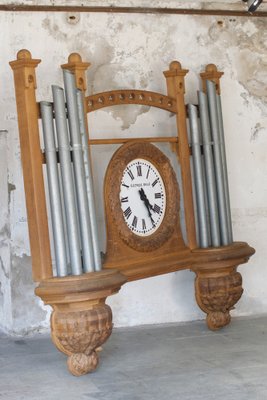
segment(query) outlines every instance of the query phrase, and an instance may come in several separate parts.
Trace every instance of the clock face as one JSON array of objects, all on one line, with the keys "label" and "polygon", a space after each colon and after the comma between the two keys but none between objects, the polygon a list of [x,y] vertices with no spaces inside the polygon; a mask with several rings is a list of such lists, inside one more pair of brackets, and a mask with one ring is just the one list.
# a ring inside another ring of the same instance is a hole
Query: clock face
[{"label": "clock face", "polygon": [[160,226],[164,218],[166,206],[166,193],[164,184],[158,169],[148,160],[141,158],[136,158],[129,162],[124,169],[120,185],[120,202],[124,220],[131,232],[138,236],[148,236],[153,234]]}]

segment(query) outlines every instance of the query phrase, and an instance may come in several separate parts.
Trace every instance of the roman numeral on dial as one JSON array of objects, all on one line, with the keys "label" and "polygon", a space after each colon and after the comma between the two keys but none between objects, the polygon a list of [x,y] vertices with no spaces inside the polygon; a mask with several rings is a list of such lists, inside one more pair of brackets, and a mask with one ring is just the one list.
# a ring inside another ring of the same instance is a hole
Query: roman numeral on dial
[{"label": "roman numeral on dial", "polygon": [[129,219],[130,215],[131,217],[132,211],[130,207],[129,206],[127,209],[123,211],[125,218]]},{"label": "roman numeral on dial", "polygon": [[141,165],[137,165],[137,176],[142,176],[142,169]]},{"label": "roman numeral on dial", "polygon": [[162,194],[160,193],[155,193],[154,197],[155,195],[155,199],[158,199],[162,197]]},{"label": "roman numeral on dial", "polygon": [[146,229],[146,223],[145,219],[142,219],[142,230],[145,231]]},{"label": "roman numeral on dial", "polygon": [[152,184],[152,188],[153,187],[158,183],[159,179],[158,177]]},{"label": "roman numeral on dial", "polygon": [[154,212],[155,212],[159,214],[161,210],[161,209],[156,203],[153,208]]},{"label": "roman numeral on dial", "polygon": [[138,219],[135,215],[132,222],[132,227],[135,228],[136,228],[138,220]]},{"label": "roman numeral on dial", "polygon": [[121,203],[125,203],[128,202],[128,197],[122,197],[121,199]]},{"label": "roman numeral on dial", "polygon": [[132,180],[134,180],[134,176],[131,170],[129,169],[127,169],[127,172],[131,179]]}]

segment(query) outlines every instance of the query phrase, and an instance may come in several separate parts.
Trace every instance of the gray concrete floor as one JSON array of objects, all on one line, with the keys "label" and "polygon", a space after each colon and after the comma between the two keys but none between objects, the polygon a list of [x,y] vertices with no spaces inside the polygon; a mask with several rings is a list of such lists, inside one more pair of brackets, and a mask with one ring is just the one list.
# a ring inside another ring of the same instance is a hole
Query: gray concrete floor
[{"label": "gray concrete floor", "polygon": [[210,332],[202,321],[183,324],[152,326],[137,328],[115,330],[100,355],[101,359],[99,368],[91,374],[77,378],[69,374],[66,368],[66,357],[55,349],[48,336],[40,334],[30,338],[12,338],[0,334],[0,399],[7,400],[77,400],[216,400],[267,400],[267,316],[258,318],[233,319],[231,325],[218,332]]}]

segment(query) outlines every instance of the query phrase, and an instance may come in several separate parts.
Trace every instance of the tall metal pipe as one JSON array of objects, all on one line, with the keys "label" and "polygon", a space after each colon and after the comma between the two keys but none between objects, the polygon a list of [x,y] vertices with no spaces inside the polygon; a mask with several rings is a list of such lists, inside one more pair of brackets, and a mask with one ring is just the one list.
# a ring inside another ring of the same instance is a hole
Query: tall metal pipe
[{"label": "tall metal pipe", "polygon": [[223,172],[223,176],[225,191],[226,213],[227,211],[227,220],[229,239],[230,243],[234,242],[233,241],[232,221],[231,216],[230,200],[229,187],[228,179],[227,162],[226,157],[225,142],[224,131],[223,120],[222,111],[221,100],[220,95],[216,94],[217,108],[218,116],[219,128],[220,138],[221,148],[222,162]]},{"label": "tall metal pipe", "polygon": [[83,261],[83,268],[85,272],[91,272],[95,270],[94,265],[94,256],[91,231],[91,225],[89,211],[85,173],[84,162],[81,138],[78,110],[76,89],[74,76],[69,70],[63,70],[64,83],[66,96],[68,119],[72,149],[76,194],[80,227],[82,249]]},{"label": "tall metal pipe", "polygon": [[198,211],[199,239],[201,248],[205,248],[209,246],[209,230],[206,201],[203,171],[202,158],[201,153],[200,132],[198,124],[197,108],[191,104],[188,106],[189,114],[190,130],[191,134],[192,146],[192,150],[194,170],[195,181],[196,195],[196,200]]},{"label": "tall metal pipe", "polygon": [[94,194],[93,185],[93,178],[91,168],[91,163],[88,142],[88,138],[85,119],[84,106],[84,101],[83,94],[81,90],[77,89],[77,97],[78,113],[83,154],[85,173],[86,186],[87,190],[87,194],[89,206],[89,211],[91,226],[92,240],[94,256],[95,264],[95,270],[99,272],[102,268],[101,256],[100,252],[98,236],[98,230],[96,216],[96,211]]},{"label": "tall metal pipe", "polygon": [[224,181],[223,176],[222,156],[221,151],[220,137],[218,115],[215,84],[208,80],[207,83],[207,93],[209,109],[209,113],[210,119],[212,136],[214,144],[213,146],[214,152],[215,173],[216,179],[216,183],[218,198],[218,204],[220,225],[221,239],[222,245],[228,245],[230,242],[229,237],[226,206]]},{"label": "tall metal pipe", "polygon": [[40,102],[40,103],[43,132],[44,144],[46,160],[46,166],[49,196],[54,245],[57,276],[65,276],[68,274],[67,265],[67,250],[64,232],[63,209],[61,201],[60,188],[57,159],[55,139],[52,104],[47,102]]},{"label": "tall metal pipe", "polygon": [[208,106],[207,97],[204,92],[198,92],[199,111],[202,136],[203,144],[203,149],[205,172],[207,188],[208,205],[210,225],[211,235],[211,243],[213,247],[219,247],[221,243],[220,240],[220,230],[219,225],[218,206],[214,165],[213,155],[212,148],[213,143],[212,143],[210,127]]},{"label": "tall metal pipe", "polygon": [[55,116],[58,144],[61,171],[64,201],[66,216],[67,229],[70,254],[71,270],[73,275],[80,275],[82,272],[82,268],[78,223],[75,202],[74,184],[73,179],[71,162],[69,138],[66,114],[64,94],[63,88],[53,85],[52,88]]},{"label": "tall metal pipe", "polygon": [[[196,241],[198,248],[200,243],[199,232],[198,211],[196,195],[196,183],[193,158],[192,153],[192,140],[190,128],[189,115],[189,107],[187,104],[187,116],[188,114],[187,123],[187,136],[188,144],[191,150],[190,157],[190,167],[192,186],[193,208],[194,212],[195,226]],[[181,203],[182,201],[180,208],[184,210],[184,200],[182,190],[182,188],[180,188],[181,192]],[[187,235],[186,228],[184,233],[183,231],[183,235],[187,241]],[[178,181],[180,182],[181,176],[179,175]],[[179,172],[181,172],[179,167]],[[180,225],[183,226],[183,224]]]},{"label": "tall metal pipe", "polygon": [[67,254],[66,253],[67,258],[68,268],[68,275],[71,275],[72,273],[71,268],[70,253],[70,249],[68,243],[68,236],[67,225],[65,207],[64,196],[63,187],[62,176],[61,172],[61,168],[59,160],[58,161],[58,172],[60,188],[61,202],[63,209],[63,223],[64,233],[65,237]]},{"label": "tall metal pipe", "polygon": [[207,185],[207,181],[205,172],[205,168],[203,150],[203,141],[201,132],[201,128],[199,126],[200,132],[201,141],[202,147],[201,155],[202,167],[203,183],[204,189],[205,203],[206,215],[207,221],[208,239],[209,247],[211,244],[211,236],[210,219],[208,202]]}]

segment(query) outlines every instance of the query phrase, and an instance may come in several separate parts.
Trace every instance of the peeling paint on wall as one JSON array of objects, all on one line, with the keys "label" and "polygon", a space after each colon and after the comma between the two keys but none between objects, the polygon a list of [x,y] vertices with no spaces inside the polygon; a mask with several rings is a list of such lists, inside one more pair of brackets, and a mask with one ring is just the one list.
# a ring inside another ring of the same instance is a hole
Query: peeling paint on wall
[{"label": "peeling paint on wall", "polygon": [[13,184],[9,182],[8,183],[8,188],[7,186],[8,194],[8,203],[10,208],[11,195],[11,192],[15,190],[16,190],[16,186]]},{"label": "peeling paint on wall", "polygon": [[53,16],[43,19],[42,26],[48,33],[50,35],[55,39],[58,41],[60,41],[64,42],[68,39],[67,37],[67,33],[64,33],[57,23],[54,21]]},{"label": "peeling paint on wall", "polygon": [[[8,238],[10,237],[10,226],[8,221],[1,227],[0,232],[0,238],[2,243],[4,243],[7,239]],[[7,217],[8,219],[8,216]]]},{"label": "peeling paint on wall", "polygon": [[8,167],[9,161],[8,136],[8,130],[0,130],[0,327],[7,330],[11,323],[11,309],[10,286],[10,215],[8,191],[8,175],[9,171]]},{"label": "peeling paint on wall", "polygon": [[224,19],[214,21],[209,28],[209,35],[205,40],[202,36],[203,46],[206,42],[207,45],[217,44],[214,51],[224,64],[226,60],[235,66],[235,74],[237,79],[250,95],[261,101],[267,101],[267,89],[266,85],[262,85],[262,82],[266,82],[267,76],[267,40],[266,19],[260,19],[255,20],[247,18],[241,20],[237,18],[222,18]]},{"label": "peeling paint on wall", "polygon": [[4,294],[2,291],[2,285],[0,280],[0,308],[4,307],[3,306]]},{"label": "peeling paint on wall", "polygon": [[254,126],[255,127],[251,129],[251,136],[250,140],[252,141],[256,141],[258,138],[260,133],[264,133],[265,130],[264,127],[262,127],[260,123],[258,123]]},{"label": "peeling paint on wall", "polygon": [[31,270],[31,257],[24,254],[21,258],[12,254],[11,261],[12,268],[11,271],[12,277],[11,284],[12,306],[12,314],[15,333],[24,334],[24,333],[36,330],[39,326],[39,321],[40,321],[46,318],[46,312],[39,307],[39,300],[34,294],[34,290],[35,286],[32,281]]},{"label": "peeling paint on wall", "polygon": [[3,260],[0,256],[0,268],[6,278],[9,279],[9,273],[6,271]]}]

